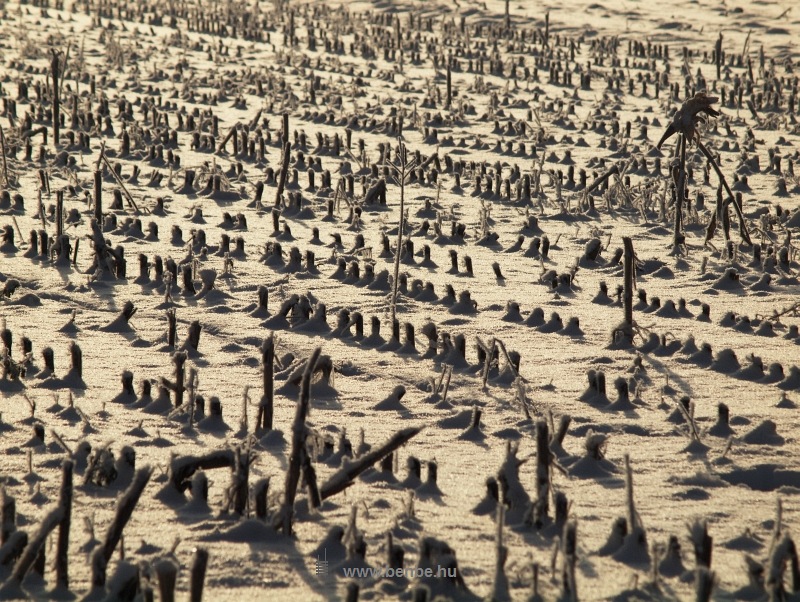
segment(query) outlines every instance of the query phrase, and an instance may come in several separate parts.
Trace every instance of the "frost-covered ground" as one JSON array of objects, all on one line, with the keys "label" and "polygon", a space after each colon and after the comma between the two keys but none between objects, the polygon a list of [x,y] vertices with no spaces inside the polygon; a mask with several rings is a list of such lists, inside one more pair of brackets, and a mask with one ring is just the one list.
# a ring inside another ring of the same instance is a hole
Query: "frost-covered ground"
[{"label": "frost-covered ground", "polygon": [[[206,599],[327,599],[347,596],[343,567],[386,566],[388,532],[408,568],[420,567],[420,541],[433,536],[454,550],[461,579],[358,580],[361,599],[410,598],[418,586],[455,598],[526,599],[538,566],[538,592],[547,601],[562,594],[564,558],[554,496],[565,496],[577,536],[575,586],[579,599],[687,599],[694,596],[695,555],[689,527],[706,521],[712,539],[715,600],[763,598],[775,541],[795,531],[800,474],[796,401],[800,390],[797,301],[799,189],[792,165],[798,159],[796,13],[790,2],[561,3],[510,3],[507,28],[504,2],[253,2],[117,5],[100,15],[80,2],[63,10],[0,1],[0,117],[7,156],[0,177],[0,224],[15,240],[0,247],[0,315],[11,338],[10,357],[27,368],[25,378],[0,380],[0,478],[16,503],[16,525],[31,535],[59,498],[65,445],[76,458],[69,589],[80,598],[90,590],[91,550],[104,536],[133,471],[124,461],[108,486],[85,466],[105,449],[118,459],[126,446],[135,451],[135,466],[155,469],[107,569],[111,578],[122,560],[141,566],[141,585],[157,588],[152,568],[165,558],[179,562],[178,591],[187,592],[194,547],[207,549]],[[334,368],[312,386],[308,452],[321,484],[339,469],[348,445],[357,457],[406,427],[424,427],[383,466],[376,466],[310,513],[302,478],[292,540],[257,518],[254,496],[243,518],[224,510],[232,475],[228,468],[207,469],[208,496],[165,494],[171,458],[252,446],[249,485],[270,477],[268,512],[274,515],[283,500],[299,388],[288,381],[318,346]],[[684,245],[674,248],[670,169],[677,137],[655,147],[683,99],[705,88],[722,114],[699,131],[741,203],[752,245],[741,244],[740,223],[730,205],[730,245],[724,244],[722,223],[705,245],[720,179],[692,142],[687,151],[689,207],[683,214]],[[161,379],[174,380],[172,354],[186,346],[196,382],[183,398],[220,399],[223,415],[187,423]],[[622,237],[630,237],[637,256],[634,349],[610,348],[612,330],[622,322]],[[548,514],[537,527],[529,518],[538,497],[536,423],[544,420],[551,434],[570,417],[562,443],[553,440]],[[125,278],[93,265],[94,171],[102,166],[103,235],[112,249],[124,248]],[[284,438],[255,429],[262,388],[261,344],[271,334],[276,345],[274,426]],[[402,140],[413,168],[404,189],[406,216],[396,310],[400,337],[392,340],[391,295],[400,210],[398,146]],[[31,231],[56,234],[56,192],[64,191],[64,231],[74,252],[59,263],[29,242]],[[31,574],[23,584],[31,598],[45,598],[55,583],[56,534],[47,539],[44,579]],[[57,149],[53,145],[51,49],[62,53],[61,111],[65,119]],[[496,504],[486,488],[489,478],[504,484],[506,566],[498,578]],[[276,205],[283,115],[289,115],[290,167],[284,194]],[[168,287],[155,270],[156,256],[176,262],[178,278]],[[487,371],[478,350],[496,345],[520,360],[518,373],[501,349]],[[587,392],[589,375],[603,372],[607,396]],[[629,516],[624,456],[630,458],[635,514]],[[71,370],[71,345],[82,350],[82,376]],[[168,345],[168,310],[177,318],[177,345]],[[633,533],[625,539],[610,537],[619,516]],[[615,166],[620,171],[587,195],[585,189]],[[374,200],[378,175],[386,180],[386,204]],[[197,351],[187,341],[193,321],[202,327]],[[723,56],[719,80],[713,54],[720,33]],[[133,373],[134,395],[122,390],[123,371]],[[415,457],[422,466],[420,484],[406,467]],[[53,349],[55,373],[49,373],[42,350]],[[729,425],[717,421],[721,402],[729,408]],[[447,106],[447,60],[451,60],[451,104]],[[32,355],[23,362],[22,337],[31,341]],[[318,574],[317,555],[328,560],[328,575]],[[267,308],[259,307],[259,287],[267,287]],[[129,320],[120,317],[129,301],[137,311]],[[0,568],[0,582],[10,578],[11,562]],[[306,308],[280,315],[295,300]]]}]

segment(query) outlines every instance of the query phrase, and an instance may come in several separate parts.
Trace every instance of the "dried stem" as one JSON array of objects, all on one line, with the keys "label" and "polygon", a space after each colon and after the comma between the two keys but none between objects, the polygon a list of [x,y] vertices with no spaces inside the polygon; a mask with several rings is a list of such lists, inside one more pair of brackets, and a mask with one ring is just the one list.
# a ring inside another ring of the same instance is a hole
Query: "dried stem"
[{"label": "dried stem", "polygon": [[208,551],[204,548],[196,548],[195,554],[191,570],[190,593],[190,602],[201,602],[205,577],[208,561]]},{"label": "dried stem", "polygon": [[307,431],[305,422],[309,411],[310,399],[311,379],[322,349],[318,347],[313,352],[306,365],[302,376],[300,398],[297,404],[295,417],[292,429],[292,449],[289,461],[289,465],[286,475],[286,481],[284,495],[284,502],[275,525],[284,535],[289,536],[292,532],[292,524],[294,513],[294,505],[302,464],[302,456],[305,446]]},{"label": "dried stem", "polygon": [[4,132],[1,124],[0,126],[0,157],[2,157],[2,169],[4,185],[7,189],[10,185],[10,182],[8,176],[8,172],[6,154],[6,149]]},{"label": "dried stem", "polygon": [[61,523],[65,513],[63,508],[57,505],[42,520],[36,533],[29,541],[24,551],[17,561],[11,574],[0,589],[0,599],[8,600],[20,597],[19,586],[23,579],[35,562],[41,549],[50,533]]},{"label": "dried stem", "polygon": [[56,561],[56,579],[58,587],[63,588],[66,592],[69,588],[68,567],[69,535],[71,523],[71,514],[73,498],[73,474],[74,464],[72,460],[65,460],[62,466],[62,483],[59,500],[59,505],[63,510],[63,516],[59,526]]},{"label": "dried stem", "polygon": [[395,433],[387,443],[371,451],[348,463],[328,479],[322,486],[320,490],[321,499],[323,500],[342,491],[352,485],[355,478],[371,466],[379,462],[382,458],[396,450],[420,432],[423,427],[408,427]]},{"label": "dried stem", "polygon": [[400,188],[400,203],[398,223],[398,233],[394,259],[393,278],[393,285],[390,305],[391,313],[391,322],[394,323],[396,318],[396,308],[399,282],[399,274],[400,256],[402,252],[402,244],[404,225],[405,195],[405,182],[408,168],[407,151],[405,145],[401,140],[398,151],[400,164],[397,169]]},{"label": "dried stem", "polygon": [[262,344],[263,394],[259,406],[256,428],[266,432],[272,430],[273,426],[273,414],[274,392],[273,388],[274,374],[274,366],[275,350],[274,339],[271,334]]},{"label": "dried stem", "polygon": [[279,181],[276,193],[274,204],[275,207],[280,207],[281,203],[281,199],[285,186],[289,167],[290,149],[290,144],[287,137],[284,143],[283,150],[281,169],[279,177]]},{"label": "dried stem", "polygon": [[[742,209],[735,200],[735,196],[729,186],[724,175],[710,152],[699,139],[696,142],[698,147],[705,156],[719,177],[721,182],[733,204],[739,220],[740,236],[748,245],[752,244],[751,240],[743,214]],[[712,215],[712,221],[715,220],[716,215]]]}]

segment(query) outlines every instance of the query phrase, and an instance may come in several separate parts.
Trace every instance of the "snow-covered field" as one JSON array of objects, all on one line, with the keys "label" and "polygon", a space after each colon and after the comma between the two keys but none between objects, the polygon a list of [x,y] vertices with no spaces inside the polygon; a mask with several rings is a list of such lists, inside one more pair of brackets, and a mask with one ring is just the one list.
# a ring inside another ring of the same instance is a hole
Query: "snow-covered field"
[{"label": "snow-covered field", "polygon": [[[177,597],[187,599],[197,549],[208,552],[204,599],[497,599],[645,599],[694,599],[698,573],[713,585],[712,600],[777,598],[796,587],[791,571],[800,487],[800,354],[798,324],[800,206],[797,51],[800,17],[791,2],[549,3],[486,1],[67,3],[59,8],[0,1],[0,118],[5,156],[0,166],[0,328],[6,352],[0,384],[0,478],[3,502],[0,597],[122,599],[164,587],[177,566]],[[656,147],[683,102],[701,90],[719,112],[686,141],[686,194],[675,238],[678,135]],[[632,347],[611,339],[623,320],[623,237],[629,237],[636,256]],[[108,530],[135,474],[146,483],[119,540]],[[265,429],[263,344],[274,342],[273,429]],[[320,350],[306,418],[298,410],[304,366]],[[71,513],[62,509],[62,461],[71,455],[74,468]],[[403,578],[347,576],[346,568],[414,568]],[[711,153],[742,208],[741,221],[719,179],[697,142]],[[68,589],[57,587],[56,556],[68,541]],[[53,139],[53,57],[63,125]],[[411,439],[383,459],[379,448],[398,434]],[[287,122],[289,157],[283,190],[279,190]],[[95,187],[100,186],[102,221],[93,228]],[[71,514],[70,538],[59,543],[59,526]],[[372,458],[351,484],[341,476]],[[107,585],[91,582],[107,559]],[[55,529],[44,540],[35,537],[48,518]],[[457,577],[435,576],[438,567],[457,568]],[[64,193],[60,244],[58,194]],[[206,458],[198,473],[188,457]]]}]

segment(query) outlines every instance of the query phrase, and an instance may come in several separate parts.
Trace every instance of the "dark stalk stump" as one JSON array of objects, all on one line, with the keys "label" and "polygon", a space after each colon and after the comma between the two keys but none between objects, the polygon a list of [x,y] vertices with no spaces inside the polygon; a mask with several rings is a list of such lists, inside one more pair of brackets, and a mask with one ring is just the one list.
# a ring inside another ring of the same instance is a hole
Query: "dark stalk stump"
[{"label": "dark stalk stump", "polygon": [[177,323],[176,318],[176,313],[175,309],[167,309],[166,315],[168,320],[168,324],[167,343],[170,348],[174,348],[176,343],[176,327]]},{"label": "dark stalk stump", "polygon": [[248,447],[242,448],[236,446],[235,455],[234,470],[232,474],[232,483],[231,487],[233,512],[239,516],[245,516],[247,506],[249,491],[249,469],[251,462],[250,451]]},{"label": "dark stalk stump", "polygon": [[42,354],[46,369],[50,371],[53,375],[55,371],[54,364],[54,353],[52,347],[46,347],[42,350]]},{"label": "dark stalk stump", "polygon": [[16,530],[16,507],[15,498],[10,495],[4,486],[0,492],[1,496],[0,503],[0,546],[4,546],[9,540],[11,536]]},{"label": "dark stalk stump", "polygon": [[49,257],[50,239],[45,230],[39,230],[39,255],[42,257]]},{"label": "dark stalk stump", "polygon": [[428,353],[435,355],[438,349],[438,331],[435,324],[432,322],[427,322],[422,328],[422,332],[428,339]]},{"label": "dark stalk stump", "polygon": [[410,350],[416,350],[415,343],[415,333],[413,324],[407,321],[404,325],[406,345]]},{"label": "dark stalk stump", "polygon": [[394,461],[393,454],[389,454],[380,461],[380,471],[392,474],[393,470]]},{"label": "dark stalk stump", "polygon": [[140,270],[139,271],[139,276],[136,281],[143,284],[149,282],[149,271],[150,265],[146,255],[141,252],[138,256]]},{"label": "dark stalk stump", "polygon": [[277,208],[273,208],[272,213],[271,211],[273,226],[273,234],[280,234],[280,218],[281,212]]},{"label": "dark stalk stump", "polygon": [[69,347],[71,358],[71,366],[70,373],[78,378],[82,378],[82,351],[80,347],[74,342],[72,342]]},{"label": "dark stalk stump", "polygon": [[446,103],[445,108],[450,110],[452,99],[452,84],[451,67],[449,61],[448,62],[446,76]]},{"label": "dark stalk stump", "polygon": [[267,506],[270,478],[268,477],[256,482],[254,486],[254,500],[256,517],[260,520],[266,521],[267,517]]},{"label": "dark stalk stump", "polygon": [[458,255],[456,250],[450,248],[449,253],[451,261],[451,273],[459,273],[458,262]]},{"label": "dark stalk stump", "polygon": [[552,458],[549,446],[549,431],[547,422],[541,420],[536,423],[536,442],[537,452],[536,481],[535,479],[537,497],[533,507],[533,523],[537,528],[541,528],[549,514],[550,479],[551,465]]},{"label": "dark stalk stump", "polygon": [[421,482],[421,464],[420,460],[410,455],[406,462],[407,468],[407,475],[408,479],[414,482]]},{"label": "dark stalk stump", "polygon": [[556,527],[562,530],[566,525],[568,517],[569,505],[566,495],[563,492],[559,491],[554,494],[554,507],[555,516],[554,520]]},{"label": "dark stalk stump", "polygon": [[[281,137],[283,144],[289,143],[289,113],[283,113],[282,118],[282,132]],[[293,20],[293,14],[292,17]]]},{"label": "dark stalk stump", "polygon": [[351,314],[351,318],[347,326],[347,330],[355,325],[356,331],[354,336],[357,340],[363,338],[363,315],[359,312],[354,312]]},{"label": "dark stalk stump", "polygon": [[[285,187],[289,167],[290,149],[290,143],[287,138],[284,142],[283,147],[282,165],[279,175],[279,180],[274,203],[274,207],[279,208],[281,204],[282,195]],[[286,115],[286,124],[288,124],[288,115]]]},{"label": "dark stalk stump", "polygon": [[101,170],[96,170],[94,173],[94,217],[98,223],[103,223],[102,200],[102,174]]},{"label": "dark stalk stump", "polygon": [[566,600],[577,600],[578,598],[575,574],[575,570],[577,558],[577,522],[571,521],[564,526],[564,530],[561,542],[561,549],[563,561],[561,587],[561,599]]},{"label": "dark stalk stump", "polygon": [[568,415],[562,415],[560,418],[558,427],[555,433],[553,433],[551,442],[551,446],[562,446],[563,442],[568,430],[571,423],[571,417]]},{"label": "dark stalk stump", "polygon": [[315,469],[311,460],[311,455],[304,449],[302,456],[302,465],[303,477],[306,485],[308,497],[308,504],[310,508],[315,509],[320,508],[322,501]]},{"label": "dark stalk stump", "polygon": [[0,332],[0,341],[10,357],[12,353],[13,335],[12,331],[7,328],[3,328]]},{"label": "dark stalk stump", "polygon": [[623,322],[615,328],[612,334],[612,344],[618,345],[622,347],[630,347],[633,343],[633,298],[634,276],[634,265],[635,255],[630,237],[623,237],[624,251],[624,290],[623,294],[624,314]]},{"label": "dark stalk stump", "polygon": [[258,304],[260,308],[264,310],[265,314],[268,310],[268,290],[266,286],[260,285],[258,289]]},{"label": "dark stalk stump", "polygon": [[[23,336],[20,338],[20,342],[23,356],[27,355],[32,353],[32,343],[28,337]],[[10,356],[10,349],[9,354]]]},{"label": "dark stalk stump", "polygon": [[162,384],[175,393],[175,408],[180,407],[183,403],[183,396],[186,389],[185,384],[185,363],[188,355],[184,352],[175,352],[172,359],[175,367],[174,374],[175,382],[162,378]]},{"label": "dark stalk stump", "polygon": [[192,272],[192,266],[188,264],[183,266],[182,271],[182,276],[184,293],[192,295],[195,295],[197,291],[196,290],[193,283]]},{"label": "dark stalk stump", "polygon": [[191,480],[190,491],[191,491],[192,499],[200,502],[207,503],[208,499],[208,478],[202,470],[198,470],[193,476]]},{"label": "dark stalk stump", "polygon": [[380,335],[380,327],[381,329],[380,318],[377,316],[371,316],[371,331],[370,336],[373,338],[378,338]]},{"label": "dark stalk stump", "polygon": [[713,544],[713,538],[709,536],[706,521],[696,520],[693,524],[689,526],[690,538],[694,548],[696,565],[708,569],[711,567]]},{"label": "dark stalk stump", "polygon": [[154,569],[158,578],[159,591],[161,602],[174,602],[175,598],[175,590],[177,578],[178,568],[175,562],[169,559],[163,559],[155,564]]},{"label": "dark stalk stump", "polygon": [[190,589],[190,602],[201,602],[203,592],[205,575],[208,563],[208,551],[204,548],[196,548],[191,570]]},{"label": "dark stalk stump", "polygon": [[65,592],[69,590],[68,566],[69,562],[69,538],[71,523],[71,516],[73,497],[73,477],[74,463],[68,459],[63,462],[62,469],[62,482],[59,499],[59,506],[63,509],[64,514],[60,523],[57,543],[56,562],[56,581],[57,587]]},{"label": "dark stalk stump", "polygon": [[62,244],[61,239],[63,235],[63,213],[64,191],[60,190],[56,192],[56,215],[55,220],[56,224],[56,244],[58,245]]},{"label": "dark stalk stump", "polygon": [[800,560],[798,557],[796,546],[792,538],[787,535],[784,535],[784,540],[786,548],[787,561],[791,572],[791,583],[792,591],[796,592],[800,591]]},{"label": "dark stalk stump", "polygon": [[199,343],[200,336],[202,328],[198,320],[193,320],[189,327],[187,337],[186,344],[190,347],[195,351],[198,351]]},{"label": "dark stalk stump", "polygon": [[715,573],[706,567],[700,566],[696,571],[695,584],[696,602],[709,602],[716,583],[716,578]]},{"label": "dark stalk stump", "polygon": [[274,339],[271,334],[262,344],[263,391],[262,397],[260,403],[256,428],[260,429],[265,432],[272,430],[273,426],[274,381],[274,360],[275,356],[274,347]]}]

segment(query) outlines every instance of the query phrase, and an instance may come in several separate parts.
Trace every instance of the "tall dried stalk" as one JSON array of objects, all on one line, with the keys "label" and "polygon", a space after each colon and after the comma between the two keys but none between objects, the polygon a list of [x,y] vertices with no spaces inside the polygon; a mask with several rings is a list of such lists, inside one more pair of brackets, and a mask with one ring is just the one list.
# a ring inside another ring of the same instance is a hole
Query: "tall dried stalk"
[{"label": "tall dried stalk", "polygon": [[271,334],[262,344],[263,392],[258,411],[258,417],[256,423],[256,429],[265,432],[272,430],[273,426],[273,398],[274,394],[273,387],[274,355],[275,357],[274,339]]},{"label": "tall dried stalk", "polygon": [[[717,97],[711,97],[702,92],[698,92],[693,97],[686,100],[676,112],[667,128],[656,146],[660,148],[665,141],[674,134],[680,134],[679,143],[684,147],[681,152],[681,168],[685,174],[685,143],[694,141],[718,176],[729,197],[728,202],[733,204],[739,220],[740,237],[748,245],[752,244],[746,223],[741,208],[738,204],[716,160],[701,141],[697,129],[698,125],[705,122],[708,117],[717,117],[721,113],[710,105],[718,101]],[[712,214],[706,237],[706,243],[712,238],[715,230],[717,216]],[[682,196],[682,190],[677,193]]]},{"label": "tall dried stalk", "polygon": [[635,256],[633,248],[631,237],[623,237],[624,255],[624,316],[625,324],[628,328],[632,328],[633,322],[632,308],[634,281],[634,260]]},{"label": "tall dried stalk", "polygon": [[63,511],[63,515],[59,527],[56,561],[57,585],[65,591],[69,590],[68,565],[68,558],[69,537],[71,522],[71,515],[73,499],[73,474],[74,464],[72,460],[65,460],[62,467],[62,483],[59,500],[59,505]]},{"label": "tall dried stalk", "polygon": [[[705,145],[699,140],[696,140],[698,148],[704,155],[717,174],[723,187],[724,187],[728,195],[728,203],[733,204],[739,221],[740,238],[749,245],[752,243],[742,210],[729,186],[725,177],[715,159]],[[713,213],[708,228],[706,238],[706,243],[713,236],[716,224],[717,213]]]},{"label": "tall dried stalk", "polygon": [[281,166],[279,177],[278,185],[275,196],[274,207],[278,208],[281,204],[282,195],[285,187],[289,166],[290,152],[290,143],[288,140],[288,133],[287,138],[283,146]]},{"label": "tall dried stalk", "polygon": [[274,524],[275,528],[281,531],[284,535],[288,536],[292,534],[292,525],[294,514],[294,506],[303,460],[303,456],[305,449],[307,430],[305,424],[310,404],[311,379],[322,349],[317,347],[312,354],[305,367],[302,378],[300,396],[297,404],[295,417],[292,429],[292,448],[287,471],[283,504]]},{"label": "tall dried stalk", "polygon": [[6,155],[6,149],[4,132],[1,124],[0,127],[0,157],[2,157],[2,169],[4,185],[7,189],[10,185],[8,174],[7,162]]},{"label": "tall dried stalk", "polygon": [[678,138],[679,168],[677,180],[675,183],[676,193],[675,197],[673,239],[673,254],[677,254],[684,242],[684,237],[682,233],[682,213],[685,202],[686,178],[686,139],[683,134],[679,134]]},{"label": "tall dried stalk", "polygon": [[53,105],[52,109],[53,131],[53,144],[54,148],[58,149],[59,139],[60,115],[59,78],[60,64],[59,53],[55,49],[51,49],[51,72],[53,83]]},{"label": "tall dried stalk", "polygon": [[405,225],[405,187],[406,181],[415,165],[415,161],[413,158],[409,163],[406,145],[401,140],[399,143],[398,153],[399,165],[393,165],[394,170],[400,186],[400,204],[398,224],[398,233],[395,251],[393,275],[393,285],[390,303],[391,315],[391,322],[394,323],[396,318],[396,310],[399,280],[399,275],[400,257],[403,246],[402,242]]}]

